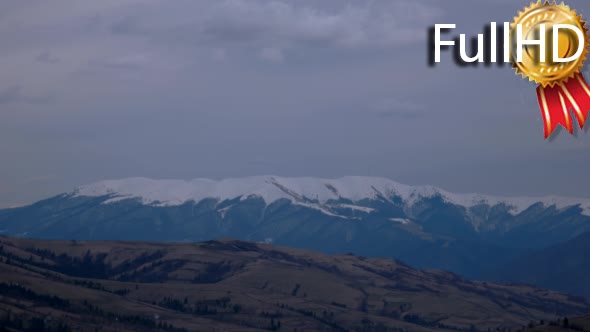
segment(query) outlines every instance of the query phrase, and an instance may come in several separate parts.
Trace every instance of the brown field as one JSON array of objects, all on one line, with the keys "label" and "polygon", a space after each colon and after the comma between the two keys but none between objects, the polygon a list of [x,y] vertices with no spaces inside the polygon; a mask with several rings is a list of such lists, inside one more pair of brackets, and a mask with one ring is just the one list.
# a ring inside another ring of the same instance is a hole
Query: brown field
[{"label": "brown field", "polygon": [[396,261],[381,259],[371,259],[349,255],[332,256],[306,251],[228,240],[191,244],[49,241],[0,238],[0,326],[9,331],[32,329],[41,325],[48,331],[240,331],[276,330],[283,331],[431,331],[516,329],[531,322],[555,320],[559,317],[578,315],[590,311],[590,305],[583,299],[523,285],[504,285],[468,281],[450,273],[435,271],[419,271]]}]

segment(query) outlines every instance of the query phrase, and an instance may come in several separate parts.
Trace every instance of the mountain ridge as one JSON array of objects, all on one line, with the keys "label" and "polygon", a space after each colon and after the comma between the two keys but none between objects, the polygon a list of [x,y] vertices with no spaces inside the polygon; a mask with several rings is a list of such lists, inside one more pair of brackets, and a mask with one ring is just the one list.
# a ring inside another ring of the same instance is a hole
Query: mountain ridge
[{"label": "mountain ridge", "polygon": [[511,214],[517,215],[537,203],[541,203],[546,207],[553,207],[560,209],[577,206],[581,208],[582,214],[590,216],[590,199],[556,196],[531,197],[527,196],[498,196],[472,193],[464,194],[456,194],[434,186],[410,186],[382,177],[350,176],[333,179],[306,177],[283,177],[268,175],[217,180],[201,178],[190,180],[160,180],[138,177],[115,180],[107,180],[77,187],[69,195],[93,197],[102,196],[114,196],[104,203],[110,203],[131,198],[141,198],[144,204],[167,206],[181,205],[190,201],[197,203],[207,198],[216,198],[221,201],[254,196],[261,197],[268,205],[282,198],[291,200],[297,203],[310,202],[326,203],[331,200],[346,199],[356,202],[366,199],[374,199],[378,197],[387,199],[393,195],[399,197],[410,205],[417,199],[433,197],[439,195],[449,203],[468,208],[481,204],[493,206],[503,204],[507,205]]},{"label": "mountain ridge", "polygon": [[[0,235],[25,238],[68,240],[125,240],[181,242],[197,242],[220,238],[233,238],[253,242],[266,242],[288,247],[301,248],[327,253],[353,253],[364,256],[398,259],[418,268],[431,268],[455,272],[468,278],[493,280],[496,275],[493,271],[528,253],[568,241],[590,230],[590,216],[585,214],[586,200],[547,198],[541,200],[532,198],[506,200],[495,196],[454,194],[432,186],[410,187],[384,178],[348,177],[339,179],[289,178],[263,176],[229,180],[152,180],[141,178],[98,182],[24,207],[0,211]],[[518,203],[522,211],[509,207]]]}]

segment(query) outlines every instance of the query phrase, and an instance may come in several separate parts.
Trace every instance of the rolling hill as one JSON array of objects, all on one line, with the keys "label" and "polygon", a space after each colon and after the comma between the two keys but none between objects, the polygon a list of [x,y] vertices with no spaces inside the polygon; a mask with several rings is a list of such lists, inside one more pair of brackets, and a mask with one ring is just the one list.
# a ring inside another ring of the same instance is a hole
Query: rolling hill
[{"label": "rolling hill", "polygon": [[524,325],[530,321],[549,320],[566,315],[578,315],[590,310],[590,304],[582,299],[528,286],[508,285],[469,281],[449,272],[416,270],[396,261],[345,255],[330,256],[309,251],[231,240],[178,244],[165,243],[57,241],[0,238],[0,327],[8,330],[31,329],[51,331],[68,331],[74,329],[85,331],[249,331],[269,330],[290,331],[326,330],[341,331],[441,331],[502,329]]}]

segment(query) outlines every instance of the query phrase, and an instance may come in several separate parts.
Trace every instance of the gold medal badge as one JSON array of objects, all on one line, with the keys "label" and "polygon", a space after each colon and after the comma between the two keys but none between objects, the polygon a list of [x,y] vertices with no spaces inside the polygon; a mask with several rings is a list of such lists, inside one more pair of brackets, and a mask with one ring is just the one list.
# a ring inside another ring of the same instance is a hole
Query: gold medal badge
[{"label": "gold medal badge", "polygon": [[523,45],[511,44],[511,60],[517,73],[539,85],[537,89],[538,99],[545,125],[545,138],[549,137],[559,124],[563,125],[573,135],[573,123],[570,111],[572,109],[581,129],[584,125],[590,108],[590,88],[580,73],[589,52],[588,31],[586,24],[578,14],[567,5],[539,1],[526,8],[516,16],[511,26],[511,40],[519,40],[515,36],[527,41],[543,40],[544,44],[527,43]]}]

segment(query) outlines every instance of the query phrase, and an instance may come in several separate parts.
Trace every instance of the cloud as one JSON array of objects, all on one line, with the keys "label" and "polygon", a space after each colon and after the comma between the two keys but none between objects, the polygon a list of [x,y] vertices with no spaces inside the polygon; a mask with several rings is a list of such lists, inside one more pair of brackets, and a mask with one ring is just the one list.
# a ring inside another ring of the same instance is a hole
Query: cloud
[{"label": "cloud", "polygon": [[25,180],[29,183],[34,182],[40,182],[42,183],[47,182],[54,181],[58,179],[58,176],[54,174],[45,174],[41,175],[36,175],[32,176]]},{"label": "cloud", "polygon": [[0,91],[0,104],[4,104],[13,102],[19,100],[21,97],[21,88],[18,86],[12,86],[1,90]]},{"label": "cloud", "polygon": [[0,104],[22,103],[39,104],[48,102],[52,99],[48,97],[31,96],[24,94],[22,87],[17,85],[13,85],[3,89],[0,89]]},{"label": "cloud", "polygon": [[137,54],[131,54],[103,59],[97,60],[93,60],[88,63],[92,66],[96,66],[110,69],[119,70],[137,70],[141,68],[150,64],[151,60],[150,56],[147,54],[143,54],[139,53]]},{"label": "cloud", "polygon": [[372,105],[371,110],[376,114],[381,117],[394,117],[413,118],[418,117],[422,115],[425,108],[425,106],[421,104],[406,100],[401,100],[397,98],[386,98],[378,101]]},{"label": "cloud", "polygon": [[292,47],[304,45],[317,45],[347,48],[354,48],[372,46],[386,47],[404,43],[422,42],[424,33],[424,22],[432,20],[442,15],[442,11],[438,8],[410,0],[340,3],[330,6],[323,6],[318,1],[313,4],[293,1],[289,2],[285,1],[216,0],[214,1],[200,1],[193,11],[173,6],[160,5],[153,11],[147,8],[139,14],[122,18],[111,26],[111,31],[116,34],[135,34],[184,42],[193,42],[198,41],[216,44],[272,44],[281,47]]},{"label": "cloud", "polygon": [[54,56],[51,52],[45,51],[41,53],[36,57],[36,59],[37,61],[42,63],[53,64],[57,63],[61,60],[60,59]]},{"label": "cloud", "polygon": [[212,50],[211,55],[213,59],[219,61],[223,61],[227,60],[228,57],[227,52],[225,49],[221,48],[216,48]]},{"label": "cloud", "polygon": [[[104,178],[144,175],[159,177],[221,177],[269,174],[333,176],[368,173],[392,177],[409,183],[433,183],[460,191],[548,190],[538,186],[528,170],[542,164],[538,173],[548,173],[557,165],[543,162],[549,148],[573,146],[575,139],[563,134],[553,142],[542,141],[542,125],[534,92],[529,83],[516,79],[507,68],[457,68],[450,60],[433,69],[426,64],[427,28],[435,23],[456,23],[460,31],[471,35],[481,31],[482,23],[512,18],[521,5],[510,1],[360,0],[107,0],[95,1],[57,0],[49,1],[0,1],[0,37],[2,41],[0,93],[0,152],[5,163],[0,182],[17,189],[11,194],[0,193],[0,204],[24,201],[64,190],[78,184]],[[578,151],[563,151],[558,166],[584,165],[586,157]],[[583,194],[585,186],[570,186],[566,175],[554,188],[557,192]],[[54,172],[58,177],[56,181],[24,183],[27,178]],[[590,12],[589,1],[571,0],[576,10]],[[586,170],[581,166],[566,174],[583,180]],[[41,104],[44,93],[56,99],[57,103]],[[429,162],[433,157],[442,162],[434,173]],[[473,189],[473,177],[481,178],[483,187]],[[528,188],[516,188],[528,178],[533,184]],[[262,60],[281,64],[264,66]],[[503,168],[477,166],[501,164]],[[521,160],[514,169],[514,156]]]},{"label": "cloud", "polygon": [[263,48],[260,52],[260,57],[261,59],[276,63],[280,63],[284,61],[284,55],[282,50],[278,48]]}]

